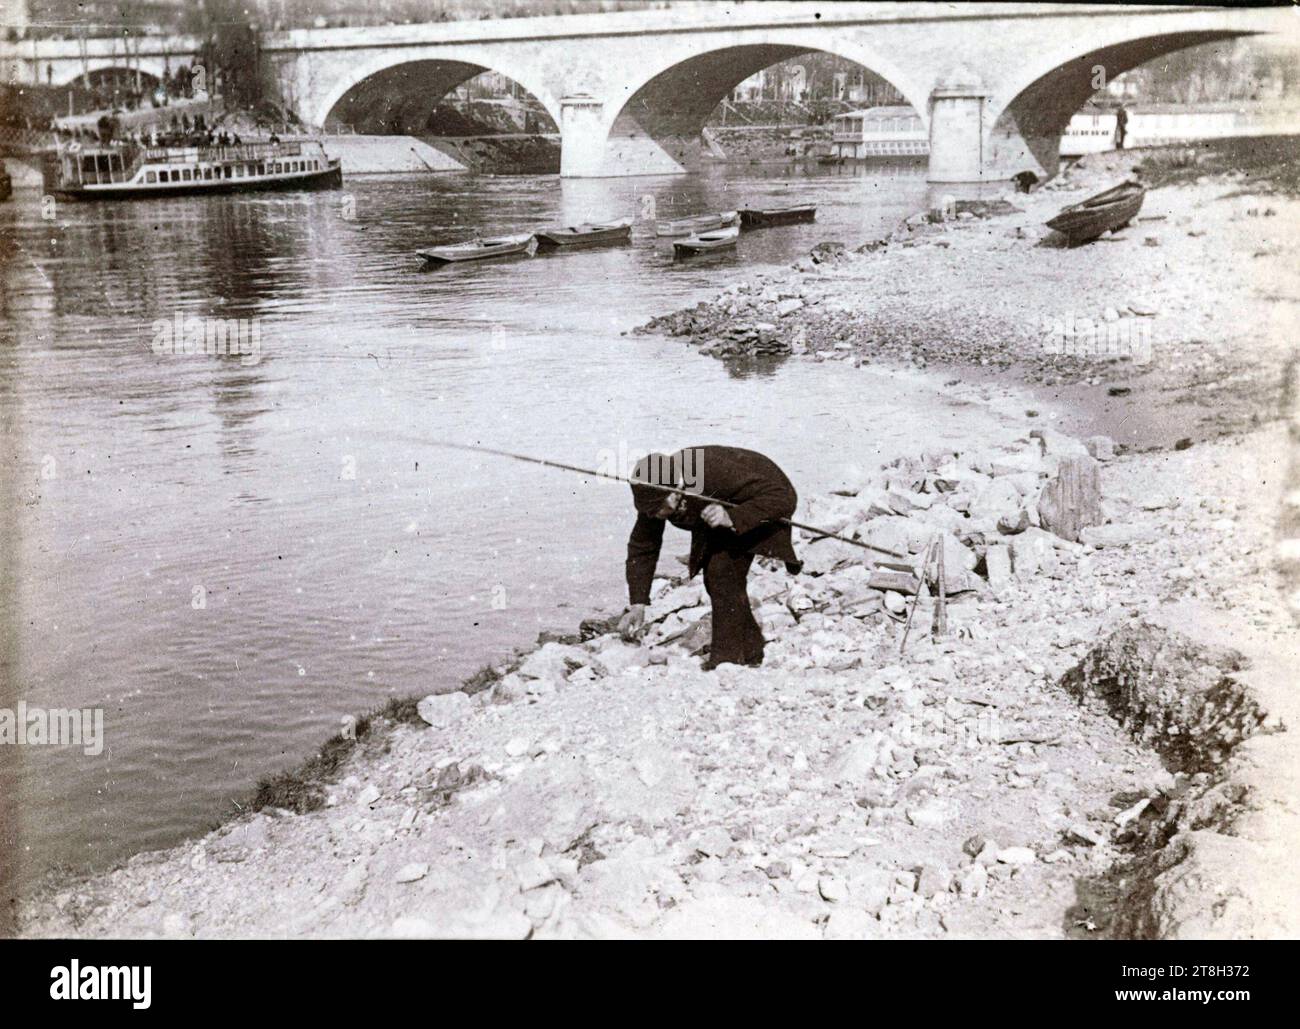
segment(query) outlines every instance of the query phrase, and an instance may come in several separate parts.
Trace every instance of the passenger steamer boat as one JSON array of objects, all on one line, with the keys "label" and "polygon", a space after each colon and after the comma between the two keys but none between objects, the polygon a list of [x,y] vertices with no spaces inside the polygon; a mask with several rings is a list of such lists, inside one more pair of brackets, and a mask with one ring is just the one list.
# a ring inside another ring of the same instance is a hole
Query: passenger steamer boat
[{"label": "passenger steamer boat", "polygon": [[340,160],[329,158],[318,140],[296,142],[248,143],[237,145],[139,146],[127,143],[104,146],[61,145],[51,165],[46,166],[46,191],[64,199],[131,198],[262,190],[328,189],[342,186]]}]

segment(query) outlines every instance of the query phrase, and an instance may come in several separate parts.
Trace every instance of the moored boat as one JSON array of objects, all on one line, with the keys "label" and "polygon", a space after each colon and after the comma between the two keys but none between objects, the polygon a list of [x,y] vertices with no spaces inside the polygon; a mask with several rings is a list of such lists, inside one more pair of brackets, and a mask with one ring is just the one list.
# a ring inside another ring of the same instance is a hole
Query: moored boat
[{"label": "moored boat", "polygon": [[687,236],[733,226],[739,223],[739,213],[734,210],[711,214],[707,214],[672,220],[656,222],[656,236],[663,237]]},{"label": "moored boat", "polygon": [[262,142],[232,145],[141,146],[126,142],[95,146],[61,145],[45,169],[46,191],[64,199],[120,199],[265,190],[325,189],[342,187],[340,160],[329,158],[318,140],[286,142]]},{"label": "moored boat", "polygon": [[740,231],[737,225],[704,232],[696,233],[684,239],[674,241],[674,250],[677,255],[690,255],[730,247],[736,244]]},{"label": "moored boat", "polygon": [[547,249],[582,246],[605,245],[623,243],[630,240],[631,230],[630,219],[617,222],[605,223],[585,223],[573,226],[547,229],[536,233],[539,248]]},{"label": "moored boat", "polygon": [[1065,235],[1071,246],[1097,239],[1106,232],[1122,227],[1130,222],[1141,208],[1146,192],[1145,187],[1135,181],[1127,181],[1115,187],[1075,204],[1063,208],[1060,213],[1045,223],[1050,228]]},{"label": "moored boat", "polygon": [[428,263],[454,263],[521,254],[528,251],[534,238],[531,232],[487,238],[476,238],[456,244],[427,248],[416,253]]},{"label": "moored boat", "polygon": [[742,229],[749,229],[788,224],[813,221],[816,215],[816,206],[809,204],[770,208],[742,208],[739,212]]}]

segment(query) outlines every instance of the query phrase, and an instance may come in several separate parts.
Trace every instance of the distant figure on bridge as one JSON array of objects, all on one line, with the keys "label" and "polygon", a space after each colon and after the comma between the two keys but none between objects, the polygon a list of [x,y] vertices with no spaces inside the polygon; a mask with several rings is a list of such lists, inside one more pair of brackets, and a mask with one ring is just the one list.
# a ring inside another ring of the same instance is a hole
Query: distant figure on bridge
[{"label": "distant figure on bridge", "polygon": [[1116,115],[1116,126],[1115,143],[1116,149],[1124,149],[1128,116],[1125,108],[1122,104],[1117,108]]}]

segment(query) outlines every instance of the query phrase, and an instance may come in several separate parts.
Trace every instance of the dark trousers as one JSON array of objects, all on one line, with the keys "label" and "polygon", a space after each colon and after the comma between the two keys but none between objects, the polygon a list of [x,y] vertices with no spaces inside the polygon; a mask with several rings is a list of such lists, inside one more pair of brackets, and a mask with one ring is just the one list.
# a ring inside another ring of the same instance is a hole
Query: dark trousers
[{"label": "dark trousers", "polygon": [[712,638],[709,661],[714,664],[725,662],[740,664],[761,662],[765,643],[761,630],[752,612],[747,591],[747,577],[754,555],[747,553],[729,553],[726,549],[712,549],[706,554],[703,572],[704,584],[712,605]]}]

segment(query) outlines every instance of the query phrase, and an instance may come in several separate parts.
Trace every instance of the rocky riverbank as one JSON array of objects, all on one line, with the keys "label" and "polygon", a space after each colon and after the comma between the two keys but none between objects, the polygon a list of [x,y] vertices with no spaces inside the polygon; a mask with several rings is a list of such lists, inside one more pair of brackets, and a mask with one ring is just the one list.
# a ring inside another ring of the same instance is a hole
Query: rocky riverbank
[{"label": "rocky riverbank", "polygon": [[[1054,433],[1018,437],[978,454],[918,453],[813,504],[810,517],[911,558],[871,565],[859,549],[829,539],[802,545],[809,567],[796,580],[768,567],[756,572],[752,592],[771,642],[765,667],[703,673],[690,653],[706,638],[707,606],[699,584],[660,579],[644,644],[626,645],[593,620],[579,637],[556,639],[457,692],[390,709],[316,763],[313,776],[265,784],[261,811],[181,848],[134,858],[122,868],[28,903],[21,921],[27,935],[532,935],[1033,936],[1099,936],[1110,932],[1272,935],[1295,926],[1276,877],[1289,874],[1236,820],[1254,805],[1254,831],[1280,839],[1294,801],[1261,775],[1239,791],[1226,776],[1247,746],[1286,739],[1281,719],[1247,681],[1246,658],[1218,657],[1223,673],[1202,681],[1199,645],[1149,623],[1175,603],[1248,624],[1270,649],[1293,645],[1270,556],[1272,476],[1282,440],[1276,429],[1185,451],[1122,457]],[[1187,653],[1187,667],[1128,697],[1105,687],[1118,673],[1097,670],[1126,633],[1154,651]],[[931,634],[936,598],[922,588],[905,650],[901,646],[921,552],[935,539],[944,546],[948,627],[938,639]],[[1153,884],[1173,841],[1196,856],[1199,891],[1182,890],[1174,907]],[[1059,518],[1062,474],[1097,502],[1076,543],[1033,523],[1071,531]],[[1237,871],[1250,848],[1271,879],[1244,879]],[[1218,820],[1179,824],[1179,812],[1210,808]],[[1177,747],[1189,722],[1200,727],[1191,750]],[[1118,885],[1124,862],[1151,869]]]},{"label": "rocky riverbank", "polygon": [[[457,692],[394,705],[350,727],[305,768],[263,783],[249,815],[195,841],[25,901],[19,929],[29,936],[663,936],[918,937],[1293,936],[1300,927],[1300,891],[1288,850],[1299,830],[1295,627],[1284,602],[1274,537],[1286,487],[1289,436],[1279,405],[1295,300],[1295,200],[1219,175],[1153,191],[1140,221],[1114,241],[1063,251],[1032,237],[1032,220],[1092,188],[1086,168],[1061,188],[1014,201],[1020,213],[980,206],[914,222],[885,244],[823,248],[794,270],[730,288],[715,302],[659,323],[713,349],[725,326],[754,327],[727,360],[753,360],[750,341],[800,358],[959,366],[1024,411],[1020,426],[977,450],[926,447],[804,503],[798,517],[901,555],[892,558],[833,540],[802,540],[803,575],[757,566],[750,591],[770,641],[765,666],[702,672],[693,653],[707,637],[707,598],[667,559],[655,584],[651,629],[639,646],[621,642],[601,617],[482,673]],[[1041,315],[1095,312],[1098,323],[1151,324],[1149,357],[1044,352]],[[932,545],[943,554],[946,623],[936,635],[937,585],[918,576]]]}]

